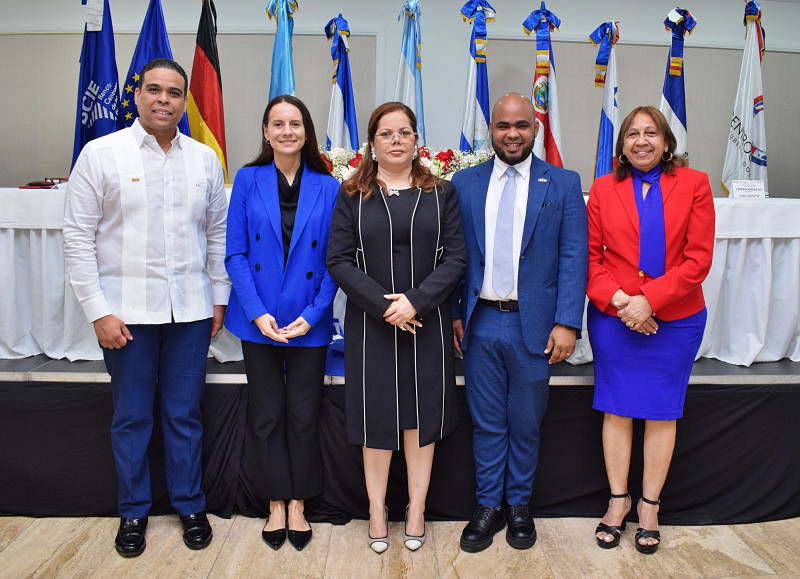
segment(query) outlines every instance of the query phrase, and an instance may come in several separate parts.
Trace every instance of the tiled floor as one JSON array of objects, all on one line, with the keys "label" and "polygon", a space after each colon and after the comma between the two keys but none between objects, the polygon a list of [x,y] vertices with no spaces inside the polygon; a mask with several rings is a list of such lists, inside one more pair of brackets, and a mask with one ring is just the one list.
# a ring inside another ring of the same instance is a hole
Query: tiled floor
[{"label": "tiled floor", "polygon": [[227,520],[211,516],[215,534],[212,544],[203,551],[191,551],[182,544],[180,524],[175,516],[152,517],[149,524],[146,551],[136,559],[125,559],[117,555],[112,544],[119,519],[109,518],[42,518],[12,517],[0,518],[0,578],[43,577],[157,577],[161,578],[298,577],[423,577],[427,578],[538,577],[568,578],[579,577],[800,577],[800,518],[758,524],[699,527],[662,527],[663,544],[655,556],[640,555],[633,546],[633,528],[624,532],[621,547],[611,550],[598,549],[593,540],[594,519],[537,519],[539,539],[532,549],[518,552],[507,545],[501,531],[490,548],[479,554],[466,554],[457,547],[463,522],[428,523],[428,542],[414,554],[402,547],[402,523],[390,523],[390,549],[382,555],[373,554],[366,545],[367,523],[356,519],[345,526],[313,524],[314,538],[304,552],[298,553],[287,543],[277,553],[261,542],[260,533],[264,520],[237,516]]}]

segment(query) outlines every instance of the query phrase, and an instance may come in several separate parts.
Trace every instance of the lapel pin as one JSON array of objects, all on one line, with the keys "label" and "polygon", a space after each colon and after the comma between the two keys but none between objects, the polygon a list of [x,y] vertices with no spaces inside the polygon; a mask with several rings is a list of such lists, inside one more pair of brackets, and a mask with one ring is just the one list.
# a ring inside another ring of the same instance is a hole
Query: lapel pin
[{"label": "lapel pin", "polygon": [[542,182],[546,183],[547,181],[547,179],[545,178],[538,178],[538,182]]}]

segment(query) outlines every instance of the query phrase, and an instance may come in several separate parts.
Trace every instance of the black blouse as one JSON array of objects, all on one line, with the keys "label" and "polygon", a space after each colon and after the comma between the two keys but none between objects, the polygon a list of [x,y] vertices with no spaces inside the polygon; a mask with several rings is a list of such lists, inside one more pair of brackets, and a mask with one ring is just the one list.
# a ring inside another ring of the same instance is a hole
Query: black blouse
[{"label": "black blouse", "polygon": [[284,174],[276,167],[278,179],[278,187],[281,218],[282,237],[284,256],[284,267],[286,264],[288,257],[299,196],[300,186],[302,178],[303,164],[301,163],[295,175],[293,183],[290,185]]}]

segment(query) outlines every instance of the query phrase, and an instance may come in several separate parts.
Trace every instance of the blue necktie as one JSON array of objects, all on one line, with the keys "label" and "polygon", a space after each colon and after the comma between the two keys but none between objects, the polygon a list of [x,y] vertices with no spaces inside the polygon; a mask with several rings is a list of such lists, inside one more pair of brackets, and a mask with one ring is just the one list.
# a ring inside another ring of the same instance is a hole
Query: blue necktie
[{"label": "blue necktie", "polygon": [[492,283],[494,291],[502,298],[506,298],[512,291],[514,287],[514,263],[513,246],[514,212],[516,192],[516,182],[517,170],[513,167],[509,167],[506,171],[507,178],[499,201],[494,241]]}]

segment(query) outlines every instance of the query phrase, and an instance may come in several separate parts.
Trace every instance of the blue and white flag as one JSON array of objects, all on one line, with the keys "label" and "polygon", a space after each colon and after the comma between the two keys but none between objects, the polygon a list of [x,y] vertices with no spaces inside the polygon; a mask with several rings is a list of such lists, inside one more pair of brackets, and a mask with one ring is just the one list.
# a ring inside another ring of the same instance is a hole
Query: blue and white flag
[{"label": "blue and white flag", "polygon": [[746,6],[744,20],[746,28],[746,36],[743,59],[733,113],[731,119],[726,153],[721,182],[726,194],[730,192],[731,180],[761,180],[764,184],[764,189],[768,194],[767,169],[767,149],[766,144],[761,63],[765,49],[765,35],[761,23],[761,8],[757,1],[749,1]]},{"label": "blue and white flag", "polygon": [[395,94],[395,100],[404,103],[415,113],[417,120],[418,145],[421,146],[425,144],[423,97],[421,71],[422,66],[421,53],[421,37],[419,0],[406,0],[398,19],[405,18],[404,22],[400,61]]},{"label": "blue and white flag", "polygon": [[610,21],[602,24],[590,35],[589,39],[595,46],[599,46],[595,67],[595,86],[604,88],[596,149],[594,179],[603,176],[612,172],[615,165],[615,147],[619,130],[619,108],[617,99],[618,87],[615,57],[615,46],[619,38],[618,22]]},{"label": "blue and white flag", "polygon": [[343,148],[347,150],[358,150],[359,146],[356,116],[349,61],[349,52],[348,37],[350,33],[348,24],[341,14],[329,21],[325,28],[325,32],[328,39],[332,40],[331,49],[334,70],[332,80],[332,91],[326,140],[326,149],[337,148]]},{"label": "blue and white flag", "polygon": [[688,159],[687,134],[687,123],[683,61],[684,37],[686,33],[691,33],[697,23],[688,10],[676,8],[668,14],[664,24],[666,29],[672,33],[672,42],[668,59],[661,101],[659,109],[664,114],[677,141],[675,153]]},{"label": "blue and white flag", "polygon": [[78,88],[77,109],[72,164],[74,165],[84,145],[95,138],[117,131],[123,127],[119,109],[120,101],[119,97],[118,74],[115,56],[114,36],[108,0],[82,0],[82,4],[86,6],[86,22],[80,61],[80,72]]},{"label": "blue and white flag", "polygon": [[[139,73],[143,66],[155,58],[164,58],[173,59],[160,0],[150,0],[142,27],[124,85],[122,97],[122,107],[123,121],[126,127],[130,127],[139,115],[134,99],[134,91],[138,87]],[[186,135],[190,135],[188,120],[185,112],[178,125],[180,132]]]},{"label": "blue and white flag", "polygon": [[276,30],[272,58],[269,100],[277,96],[286,94],[295,95],[295,82],[293,69],[292,46],[292,40],[294,23],[293,17],[298,8],[298,0],[269,0],[266,10],[268,17],[276,19]]},{"label": "blue and white flag", "polygon": [[487,33],[486,22],[494,22],[496,13],[487,0],[470,0],[460,9],[463,19],[473,24],[469,50],[470,54],[468,79],[465,102],[465,112],[460,141],[460,150],[466,152],[490,149],[489,133],[490,113],[486,52]]}]

